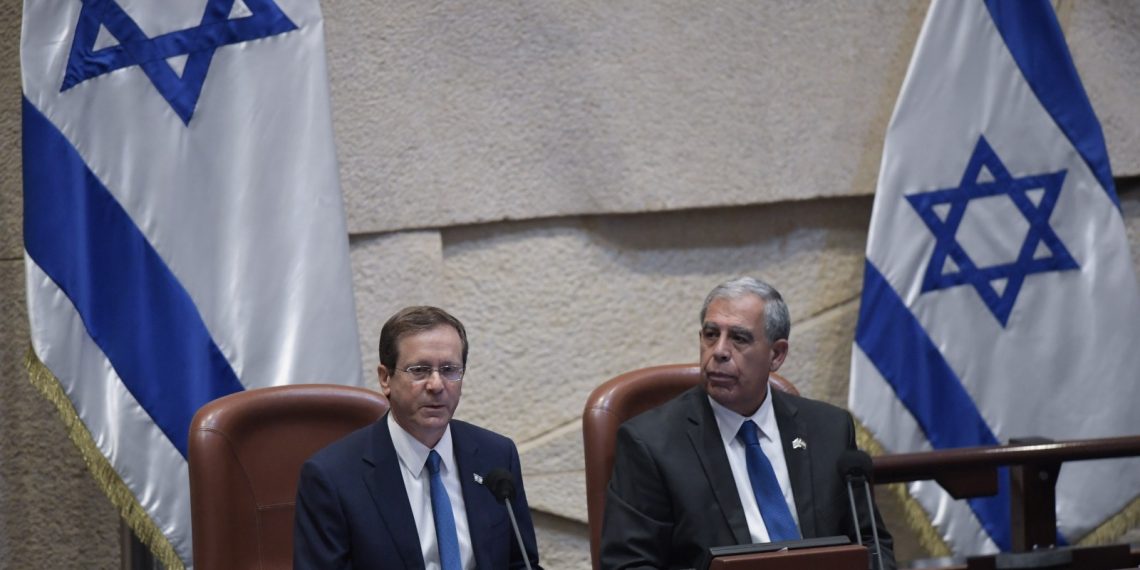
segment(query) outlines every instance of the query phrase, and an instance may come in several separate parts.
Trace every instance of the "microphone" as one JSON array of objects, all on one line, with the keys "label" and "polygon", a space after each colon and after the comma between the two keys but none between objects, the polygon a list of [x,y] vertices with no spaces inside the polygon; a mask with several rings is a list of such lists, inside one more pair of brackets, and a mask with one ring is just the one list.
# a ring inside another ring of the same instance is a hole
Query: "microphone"
[{"label": "microphone", "polygon": [[862,477],[866,478],[872,469],[872,460],[868,454],[858,449],[850,449],[845,451],[841,454],[837,464],[842,477]]},{"label": "microphone", "polygon": [[512,506],[516,493],[513,476],[506,469],[496,468],[483,477],[482,483],[492,494],[496,500],[505,504],[513,530],[525,563],[527,570],[533,570],[531,565]]},{"label": "microphone", "polygon": [[876,522],[874,518],[874,507],[869,482],[869,474],[872,469],[872,460],[868,454],[858,449],[849,449],[842,453],[837,463],[839,474],[845,479],[852,518],[855,528],[857,541],[860,545],[864,545],[858,513],[854,499],[853,484],[861,482],[863,486],[868,515],[871,519],[870,524],[874,546],[873,557],[879,562],[871,566],[883,570],[883,563]]}]

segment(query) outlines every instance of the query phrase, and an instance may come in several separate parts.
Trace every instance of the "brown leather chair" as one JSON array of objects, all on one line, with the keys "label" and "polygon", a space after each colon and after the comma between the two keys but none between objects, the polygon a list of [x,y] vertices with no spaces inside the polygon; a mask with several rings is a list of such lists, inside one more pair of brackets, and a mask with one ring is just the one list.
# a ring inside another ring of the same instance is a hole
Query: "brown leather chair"
[{"label": "brown leather chair", "polygon": [[[700,368],[693,364],[676,364],[652,367],[628,372],[612,379],[595,389],[587,399],[582,421],[586,477],[587,502],[591,552],[594,567],[599,568],[599,551],[606,492],[613,466],[617,430],[624,421],[666,402],[700,382]],[[798,395],[798,390],[786,378],[773,373],[770,377],[770,386],[785,392]]]},{"label": "brown leather chair", "polygon": [[308,457],[331,442],[382,417],[389,403],[376,391],[345,386],[312,384],[255,389],[224,396],[202,407],[194,416],[189,435],[189,469],[194,560],[196,570],[291,568],[295,494],[301,466]]}]

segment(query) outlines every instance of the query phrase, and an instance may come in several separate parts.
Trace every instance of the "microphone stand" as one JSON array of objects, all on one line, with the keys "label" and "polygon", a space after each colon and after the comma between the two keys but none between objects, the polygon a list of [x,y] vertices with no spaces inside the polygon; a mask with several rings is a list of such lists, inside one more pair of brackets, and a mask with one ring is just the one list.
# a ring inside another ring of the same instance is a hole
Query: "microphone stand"
[{"label": "microphone stand", "polygon": [[877,525],[874,516],[873,499],[870,490],[870,486],[865,478],[863,478],[864,489],[865,493],[866,503],[868,510],[868,516],[871,520],[871,527],[873,539],[875,546],[875,556],[878,561],[879,570],[883,570],[883,563],[882,559],[881,548],[877,531]]},{"label": "microphone stand", "polygon": [[512,500],[515,495],[514,480],[510,472],[505,469],[500,468],[492,470],[479,482],[490,491],[497,501],[501,501],[506,507],[515,537],[527,570],[532,570],[531,564],[512,505]]},{"label": "microphone stand", "polygon": [[863,545],[863,539],[859,522],[858,512],[854,501],[853,483],[857,481],[863,484],[870,523],[874,548],[871,556],[876,560],[871,562],[871,568],[884,569],[876,522],[874,516],[873,499],[870,490],[870,486],[865,475],[849,475],[846,479],[846,486],[852,514],[855,518],[854,523],[857,541],[861,545]]},{"label": "microphone stand", "polygon": [[526,551],[519,527],[510,500],[504,500],[510,519],[512,527],[521,551],[524,561],[527,570],[532,570],[528,555]]},{"label": "microphone stand", "polygon": [[858,518],[858,513],[854,499],[854,497],[852,485],[854,477],[848,476],[846,479],[846,486],[851,512],[855,518],[854,523],[857,541],[859,545],[863,545],[863,540],[860,526]]}]

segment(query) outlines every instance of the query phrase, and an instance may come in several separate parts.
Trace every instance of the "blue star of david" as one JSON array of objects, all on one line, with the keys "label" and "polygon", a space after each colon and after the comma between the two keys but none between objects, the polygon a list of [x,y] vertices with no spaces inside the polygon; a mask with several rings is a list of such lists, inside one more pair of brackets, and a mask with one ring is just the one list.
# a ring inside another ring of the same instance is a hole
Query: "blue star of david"
[{"label": "blue star of david", "polygon": [[[113,0],[83,0],[61,90],[65,91],[89,79],[128,67],[139,66],[159,92],[185,124],[189,126],[215,50],[219,47],[277,35],[298,28],[272,0],[244,0],[249,16],[230,18],[236,0],[207,0],[204,16],[197,26],[149,38],[131,17]],[[95,45],[101,26],[105,27],[119,44],[96,50]],[[183,72],[180,77],[167,60],[173,57],[187,55]]]},{"label": "blue star of david", "polygon": [[[1067,171],[1062,169],[1056,172],[1018,177],[1012,177],[986,139],[980,137],[958,186],[929,192],[906,195],[907,199],[934,235],[936,243],[923,279],[922,293],[963,285],[972,285],[998,321],[1005,328],[1019,292],[1027,275],[1080,268],[1049,224],[1049,219],[1056,205]],[[957,231],[970,200],[999,195],[1008,196],[1030,225],[1015,261],[979,268],[957,240]],[[978,181],[983,167],[992,175],[993,181]],[[1029,195],[1040,190],[1040,198],[1036,206]],[[1005,280],[1005,287],[1000,293],[994,284]],[[941,217],[936,210],[936,206],[948,205]],[[948,270],[947,258],[957,265]],[[1039,255],[1047,250],[1048,255]]]}]

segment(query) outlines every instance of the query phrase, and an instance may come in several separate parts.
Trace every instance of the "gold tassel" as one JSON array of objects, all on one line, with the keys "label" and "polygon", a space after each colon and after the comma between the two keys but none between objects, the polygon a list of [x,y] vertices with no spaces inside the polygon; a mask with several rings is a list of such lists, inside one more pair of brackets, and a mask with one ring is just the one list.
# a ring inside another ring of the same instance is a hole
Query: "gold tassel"
[{"label": "gold tassel", "polygon": [[30,345],[26,353],[25,363],[31,384],[50,402],[55,405],[72,441],[78,449],[85,463],[96,482],[130,527],[143,543],[149,547],[158,561],[170,570],[184,570],[185,566],[168,540],[146,513],[136,498],[96,445],[90,433],[79,417],[72,403],[63,390],[60,382],[40,360]]},{"label": "gold tassel", "polygon": [[[931,521],[929,516],[919,503],[908,491],[905,483],[884,485],[888,491],[902,504],[906,525],[915,532],[920,546],[934,557],[946,557],[951,556],[951,551],[946,542]],[[884,455],[885,451],[883,447],[865,427],[859,421],[855,420],[857,444],[862,449],[873,455]]]},{"label": "gold tassel", "polygon": [[1127,506],[1076,542],[1078,546],[1089,546],[1113,544],[1124,534],[1134,528],[1140,526],[1140,496],[1136,496]]}]

